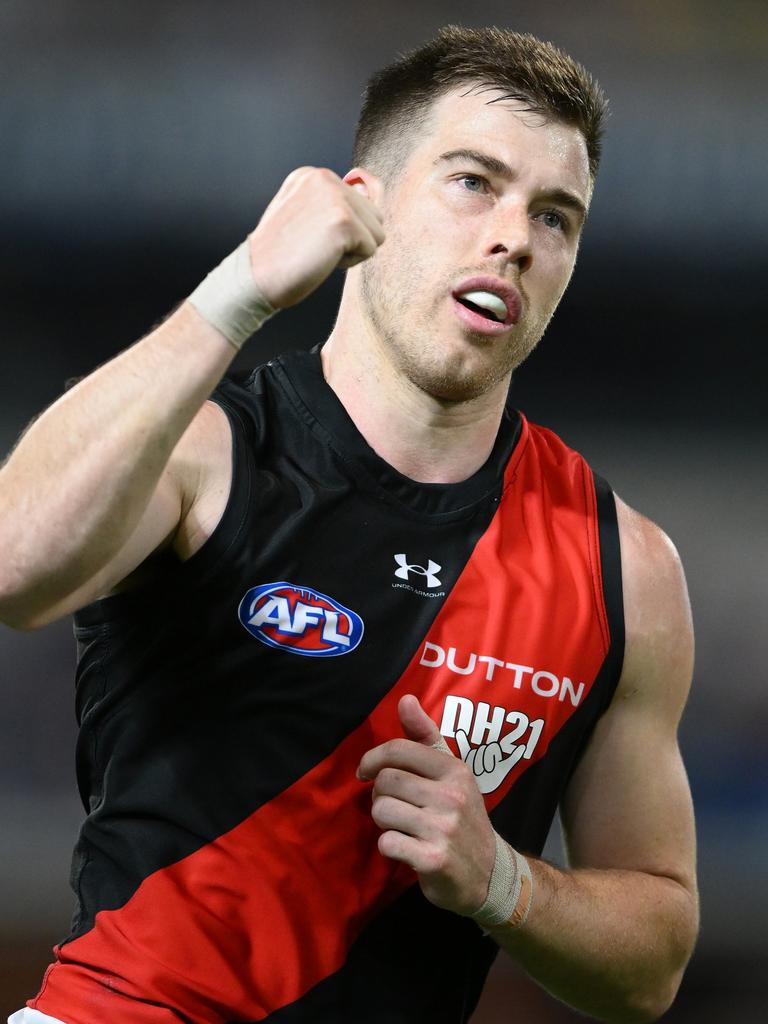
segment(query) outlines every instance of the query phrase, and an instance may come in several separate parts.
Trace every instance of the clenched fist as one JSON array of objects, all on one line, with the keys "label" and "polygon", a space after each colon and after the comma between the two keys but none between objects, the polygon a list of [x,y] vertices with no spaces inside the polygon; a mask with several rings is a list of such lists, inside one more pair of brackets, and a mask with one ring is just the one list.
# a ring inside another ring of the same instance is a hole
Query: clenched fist
[{"label": "clenched fist", "polygon": [[[381,215],[362,189],[348,184],[328,168],[301,167],[289,174],[265,211],[261,221],[249,237],[251,264],[255,281],[266,299],[277,309],[296,305],[314,291],[336,267],[349,268],[372,256],[385,239]],[[369,180],[377,181],[368,173]]]},{"label": "clenched fist", "polygon": [[442,736],[413,694],[402,697],[397,708],[406,738],[390,740],[363,755],[358,771],[360,779],[374,779],[372,817],[383,833],[379,839],[379,850],[383,855],[407,864],[416,871],[424,895],[435,905],[465,915],[473,915],[485,901],[495,858],[495,835],[473,775],[465,763],[438,747]]}]

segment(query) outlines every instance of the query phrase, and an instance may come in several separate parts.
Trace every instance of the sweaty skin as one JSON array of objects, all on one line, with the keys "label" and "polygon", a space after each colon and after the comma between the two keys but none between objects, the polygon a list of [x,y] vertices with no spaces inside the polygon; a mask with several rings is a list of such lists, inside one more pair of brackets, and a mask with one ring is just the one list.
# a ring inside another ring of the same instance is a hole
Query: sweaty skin
[{"label": "sweaty skin", "polygon": [[[348,273],[337,322],[322,352],[325,376],[376,453],[406,475],[423,482],[453,482],[467,478],[486,460],[495,440],[512,370],[530,353],[542,335],[570,279],[577,255],[582,216],[550,198],[558,191],[570,193],[586,208],[592,191],[585,142],[575,127],[529,119],[514,101],[488,103],[499,94],[459,88],[436,101],[425,140],[415,148],[400,177],[388,187],[363,168],[355,168],[344,177],[356,189],[368,195],[381,210],[387,239],[372,259]],[[467,330],[455,313],[451,292],[459,283],[481,273],[513,285],[522,298],[522,316],[515,326],[492,340]],[[440,159],[458,151],[473,151],[505,165],[506,171],[494,171],[469,158]]]}]

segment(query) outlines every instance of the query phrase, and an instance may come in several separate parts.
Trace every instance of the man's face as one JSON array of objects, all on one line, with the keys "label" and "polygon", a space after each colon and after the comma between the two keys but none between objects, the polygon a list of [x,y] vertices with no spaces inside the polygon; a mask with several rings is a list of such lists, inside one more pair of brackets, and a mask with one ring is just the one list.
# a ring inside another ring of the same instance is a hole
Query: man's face
[{"label": "man's face", "polygon": [[[389,359],[418,387],[437,398],[456,401],[477,397],[497,385],[528,356],[542,335],[568,283],[575,263],[583,209],[588,205],[591,187],[585,140],[578,129],[525,112],[518,101],[498,100],[502,92],[466,86],[444,95],[434,103],[426,131],[380,199],[388,238],[375,256],[359,267],[363,307]],[[488,293],[498,293],[493,314],[504,323],[487,317]]]}]

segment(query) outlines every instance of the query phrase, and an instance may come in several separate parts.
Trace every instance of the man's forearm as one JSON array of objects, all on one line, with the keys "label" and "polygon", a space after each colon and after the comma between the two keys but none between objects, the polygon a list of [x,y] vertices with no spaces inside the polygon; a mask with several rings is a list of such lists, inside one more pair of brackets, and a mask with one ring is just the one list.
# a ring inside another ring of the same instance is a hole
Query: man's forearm
[{"label": "man's forearm", "polygon": [[231,362],[236,350],[186,302],[154,332],[91,374],[44,413],[26,433],[0,472],[0,550],[2,554],[0,593],[5,620],[23,622],[70,593],[110,561],[136,527],[177,442]]},{"label": "man's forearm", "polygon": [[489,930],[491,935],[538,983],[567,1004],[598,1019],[618,1024],[654,1021],[670,1006],[693,948],[698,924],[697,899],[681,884],[668,878],[633,871],[605,870],[561,871],[542,861],[528,858],[533,874],[534,897],[527,921],[518,928],[503,926]]}]

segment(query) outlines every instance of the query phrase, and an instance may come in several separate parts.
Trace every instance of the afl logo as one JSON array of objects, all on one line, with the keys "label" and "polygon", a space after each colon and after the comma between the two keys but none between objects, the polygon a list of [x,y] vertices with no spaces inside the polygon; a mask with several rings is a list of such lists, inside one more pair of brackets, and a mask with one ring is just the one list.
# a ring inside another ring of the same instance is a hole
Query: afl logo
[{"label": "afl logo", "polygon": [[245,594],[238,608],[239,619],[248,632],[266,645],[283,649],[291,653],[312,657],[331,657],[349,653],[359,645],[364,631],[364,624],[359,615],[320,592],[286,582],[275,582],[254,587]]}]

